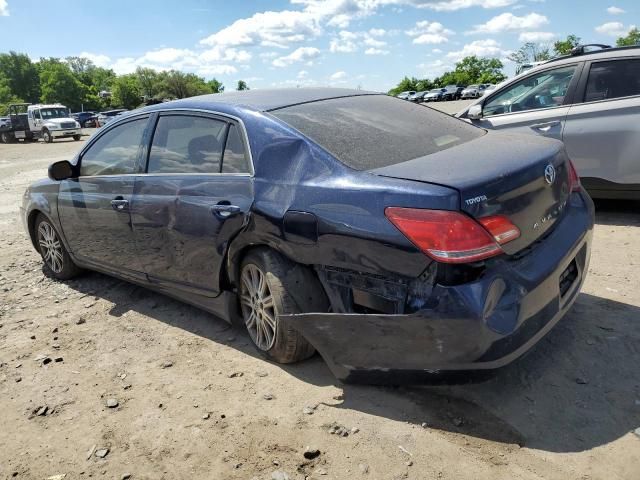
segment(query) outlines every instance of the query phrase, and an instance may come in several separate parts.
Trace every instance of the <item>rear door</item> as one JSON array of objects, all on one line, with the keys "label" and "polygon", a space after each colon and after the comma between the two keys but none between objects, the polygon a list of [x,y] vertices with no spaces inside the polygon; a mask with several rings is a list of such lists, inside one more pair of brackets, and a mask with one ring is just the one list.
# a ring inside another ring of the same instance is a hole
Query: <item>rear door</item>
[{"label": "rear door", "polygon": [[94,264],[121,274],[139,276],[142,270],[138,261],[130,218],[130,207],[135,175],[138,171],[143,137],[148,121],[148,115],[133,118],[105,131],[82,152],[80,158],[80,173],[78,177],[61,182],[58,198],[58,210],[63,231],[72,251],[82,262]]},{"label": "rear door", "polygon": [[593,194],[600,190],[624,189],[624,185],[608,185],[607,181],[619,184],[640,184],[640,58],[627,57],[590,62],[586,67],[581,82],[581,100],[570,108],[564,135],[564,139],[568,153],[585,184]]},{"label": "rear door", "polygon": [[489,96],[483,105],[483,119],[471,121],[477,126],[490,129],[506,129],[523,133],[533,133],[561,140],[566,118],[571,103],[573,92],[578,81],[580,64],[565,65],[536,72],[511,85]]},{"label": "rear door", "polygon": [[150,280],[164,287],[215,297],[220,292],[219,275],[229,242],[246,224],[253,199],[252,172],[249,152],[246,145],[243,127],[232,119],[202,113],[181,111],[160,113],[157,119],[148,154],[146,173],[136,178],[132,214],[132,222],[140,260]]}]

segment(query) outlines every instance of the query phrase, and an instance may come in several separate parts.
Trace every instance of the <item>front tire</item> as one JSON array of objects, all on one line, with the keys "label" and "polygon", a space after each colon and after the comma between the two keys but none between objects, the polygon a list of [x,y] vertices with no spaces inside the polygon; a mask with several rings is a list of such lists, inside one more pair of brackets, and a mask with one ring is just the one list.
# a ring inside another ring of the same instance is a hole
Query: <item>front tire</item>
[{"label": "front tire", "polygon": [[279,315],[309,312],[328,312],[328,302],[320,284],[313,273],[308,269],[291,261],[270,249],[260,249],[249,253],[243,261],[240,271],[239,288],[240,305],[244,322],[253,343],[262,354],[279,363],[291,363],[303,360],[313,355],[315,351],[312,345],[298,332],[279,319]]},{"label": "front tire", "polygon": [[73,138],[74,141],[78,141],[81,140],[81,135],[74,135]]},{"label": "front tire", "polygon": [[52,143],[53,141],[53,137],[51,133],[46,129],[44,129],[41,134],[42,137],[44,142],[47,143]]},{"label": "front tire", "polygon": [[82,271],[71,259],[57,231],[48,218],[41,214],[39,214],[34,227],[34,232],[39,250],[44,262],[44,267],[45,274],[60,280],[68,280],[78,275]]}]

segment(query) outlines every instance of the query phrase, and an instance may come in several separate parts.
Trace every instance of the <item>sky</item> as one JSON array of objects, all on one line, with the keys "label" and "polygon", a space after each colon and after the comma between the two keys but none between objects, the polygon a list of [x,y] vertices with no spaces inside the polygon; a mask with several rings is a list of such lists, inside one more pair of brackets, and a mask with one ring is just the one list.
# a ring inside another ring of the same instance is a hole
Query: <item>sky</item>
[{"label": "sky", "polygon": [[54,6],[39,0],[0,0],[0,53],[12,50],[28,54],[34,60],[43,57],[84,56],[100,66],[111,68],[119,74],[130,73],[139,65],[160,70],[177,69],[220,80],[231,89],[241,78],[253,88],[320,86],[358,87],[363,89],[387,91],[406,75],[421,78],[432,78],[454,68],[455,62],[468,55],[496,57],[504,61],[506,74],[512,74],[515,66],[506,61],[508,54],[527,41],[548,43],[575,33],[586,43],[614,44],[616,39],[640,23],[640,0],[234,0],[181,0],[177,1],[120,0],[92,2],[68,0]]}]

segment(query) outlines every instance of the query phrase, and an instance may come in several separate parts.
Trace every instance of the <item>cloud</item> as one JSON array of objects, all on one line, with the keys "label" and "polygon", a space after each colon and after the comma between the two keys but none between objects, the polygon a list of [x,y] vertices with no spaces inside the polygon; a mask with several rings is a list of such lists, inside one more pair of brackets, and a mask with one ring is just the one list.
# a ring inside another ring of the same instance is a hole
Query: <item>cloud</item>
[{"label": "cloud", "polygon": [[474,55],[480,57],[498,57],[506,55],[508,53],[501,48],[501,44],[495,40],[491,39],[484,40],[477,40],[465,45],[460,51],[452,51],[446,54],[446,58],[456,61],[460,60],[465,57]]},{"label": "cloud", "polygon": [[448,42],[448,36],[453,35],[455,32],[446,28],[440,22],[431,22],[424,20],[426,21],[418,21],[412,29],[405,32],[408,35],[414,37],[413,42],[415,44],[440,44]]},{"label": "cloud", "polygon": [[608,22],[594,28],[597,33],[614,37],[618,37],[625,36],[630,30],[634,28],[634,25],[625,26],[622,22]]},{"label": "cloud", "polygon": [[338,33],[337,37],[332,39],[330,42],[329,50],[333,53],[351,53],[357,51],[359,47],[357,42],[359,37],[356,33],[348,31],[343,30]]},{"label": "cloud", "polygon": [[111,64],[111,59],[109,56],[101,54],[93,54],[89,52],[81,52],[78,56],[82,58],[85,58],[89,60],[94,64],[99,67],[105,68],[109,68]]},{"label": "cloud", "polygon": [[516,3],[518,0],[452,0],[446,1],[412,0],[408,0],[403,2],[393,2],[396,3],[404,3],[419,8],[426,8],[438,11],[453,11],[475,7],[481,7],[487,9],[500,8],[510,6]]},{"label": "cloud", "polygon": [[331,81],[332,80],[339,80],[344,78],[347,76],[346,72],[342,71],[337,71],[329,77]]},{"label": "cloud", "polygon": [[282,11],[269,11],[257,13],[250,17],[237,20],[230,25],[201,40],[200,44],[214,47],[265,46],[284,48],[294,43],[300,43],[311,37],[319,36],[322,31],[320,24],[321,17],[305,11],[296,11],[284,10]]},{"label": "cloud", "polygon": [[202,76],[223,75],[232,74],[238,72],[237,67],[224,62],[245,63],[251,59],[251,55],[242,50],[230,49],[223,50],[214,48],[198,52],[187,49],[163,48],[149,51],[138,57],[122,57],[113,59],[106,55],[87,52],[82,52],[79,56],[90,60],[95,64],[100,67],[113,69],[117,74],[126,74],[134,72],[137,67],[151,68],[159,71],[175,69],[195,73]]},{"label": "cloud", "polygon": [[418,67],[421,72],[421,76],[428,78],[433,78],[438,77],[447,71],[450,71],[454,69],[454,66],[442,60],[437,60],[430,63],[423,64],[419,64]]},{"label": "cloud", "polygon": [[556,38],[556,34],[549,32],[532,32],[522,32],[519,36],[519,42],[525,42],[541,43],[548,42]]},{"label": "cloud", "polygon": [[9,14],[8,5],[6,0],[0,0],[0,16],[9,16]]},{"label": "cloud", "polygon": [[497,33],[537,29],[544,25],[548,24],[549,22],[546,16],[535,13],[531,13],[520,17],[510,13],[503,13],[491,19],[484,24],[476,25],[470,33]]},{"label": "cloud", "polygon": [[305,70],[300,70],[302,71],[299,71],[296,77],[298,79],[303,79],[309,76],[309,72]]},{"label": "cloud", "polygon": [[607,12],[612,15],[617,15],[626,13],[626,11],[621,8],[615,6],[611,6],[607,8]]},{"label": "cloud", "polygon": [[387,43],[379,38],[387,33],[381,29],[372,29],[367,32],[363,31],[357,32],[342,30],[330,41],[329,50],[332,53],[353,53],[358,51],[362,48],[366,48],[365,52],[374,52],[368,54],[384,54],[389,53],[383,47],[387,47]]},{"label": "cloud", "polygon": [[320,49],[313,47],[300,47],[288,55],[277,58],[273,60],[272,65],[276,67],[285,67],[294,63],[303,62],[309,62],[316,58],[320,55]]},{"label": "cloud", "polygon": [[389,50],[382,49],[371,47],[372,48],[368,48],[363,52],[367,55],[387,55],[390,53]]}]

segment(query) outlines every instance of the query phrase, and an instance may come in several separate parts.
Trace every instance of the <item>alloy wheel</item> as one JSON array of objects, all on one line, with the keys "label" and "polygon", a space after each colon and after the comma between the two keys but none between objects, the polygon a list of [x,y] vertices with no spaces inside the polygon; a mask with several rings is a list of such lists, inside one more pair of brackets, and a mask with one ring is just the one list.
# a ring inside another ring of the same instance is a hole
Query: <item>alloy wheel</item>
[{"label": "alloy wheel", "polygon": [[51,270],[55,273],[60,273],[63,269],[63,255],[61,243],[53,227],[48,222],[44,221],[40,223],[38,230],[38,240],[44,260]]},{"label": "alloy wheel", "polygon": [[262,270],[253,264],[247,264],[244,268],[241,275],[240,302],[244,320],[248,331],[254,343],[260,350],[267,351],[271,349],[275,342],[277,325],[276,314],[273,297],[266,280],[266,276]]}]

